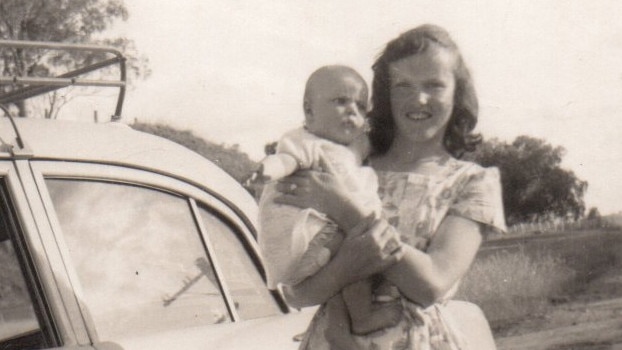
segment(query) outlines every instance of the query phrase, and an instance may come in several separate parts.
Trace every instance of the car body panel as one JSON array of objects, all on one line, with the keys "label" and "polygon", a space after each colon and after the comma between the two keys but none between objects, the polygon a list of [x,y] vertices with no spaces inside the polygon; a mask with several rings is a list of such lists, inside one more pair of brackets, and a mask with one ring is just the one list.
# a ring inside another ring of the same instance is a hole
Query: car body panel
[{"label": "car body panel", "polygon": [[[93,123],[25,118],[14,119],[22,140],[26,146],[26,150],[19,150],[15,142],[16,134],[10,123],[8,118],[0,118],[0,158],[15,158],[10,152],[16,152],[24,157],[31,157],[35,159],[51,159],[70,161],[98,162],[104,164],[115,164],[144,169],[181,179],[220,196],[226,201],[231,202],[244,213],[247,220],[256,227],[257,208],[251,195],[223,170],[200,155],[174,142],[152,135],[134,130],[128,126],[119,122],[97,124]],[[209,187],[202,186],[209,183]]]},{"label": "car body panel", "polygon": [[[238,183],[221,169],[203,157],[173,142],[134,130],[125,125],[117,123],[99,124],[37,119],[15,119],[15,128],[7,118],[0,118],[0,176],[7,186],[26,242],[24,249],[33,261],[36,278],[43,287],[43,295],[33,302],[48,313],[63,346],[58,349],[214,349],[240,349],[257,348],[296,349],[299,343],[293,341],[294,336],[303,332],[313,315],[313,308],[302,311],[290,310],[282,315],[242,321],[236,319],[232,323],[186,328],[118,339],[99,339],[96,328],[89,315],[88,305],[81,301],[80,283],[64,242],[62,231],[46,188],[45,178],[100,179],[133,183],[182,194],[189,198],[196,211],[195,201],[208,204],[229,218],[249,247],[251,255],[258,256],[258,250],[255,240],[257,206],[252,196]],[[25,147],[20,147],[16,139],[18,135]]]},{"label": "car body panel", "polygon": [[125,350],[166,349],[233,349],[237,350],[256,349],[297,349],[300,342],[294,341],[293,337],[304,332],[315,309],[309,308],[299,312],[295,311],[287,316],[287,322],[283,322],[283,317],[270,317],[246,321],[228,325],[215,325],[211,327],[194,328],[157,334],[148,338],[130,338],[120,340],[118,344]]}]

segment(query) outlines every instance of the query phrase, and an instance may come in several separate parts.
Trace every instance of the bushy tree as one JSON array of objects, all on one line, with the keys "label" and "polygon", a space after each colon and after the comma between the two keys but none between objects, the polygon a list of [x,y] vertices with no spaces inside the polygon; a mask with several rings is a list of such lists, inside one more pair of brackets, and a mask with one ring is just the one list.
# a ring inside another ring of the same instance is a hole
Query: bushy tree
[{"label": "bushy tree", "polygon": [[[0,39],[11,40],[25,40],[88,44],[97,44],[113,46],[121,50],[127,58],[126,65],[130,74],[128,78],[146,77],[150,73],[147,59],[136,52],[133,41],[123,37],[113,38],[100,38],[99,35],[104,32],[117,20],[126,21],[129,14],[122,0],[0,0]],[[49,51],[3,48],[0,54],[0,70],[3,76],[35,76],[44,77],[55,76],[79,67],[102,60],[102,53],[70,51]],[[67,90],[49,93],[46,117],[55,117],[58,111],[71,97]],[[25,101],[15,103],[19,116],[27,116]],[[14,87],[10,85],[1,86],[3,92],[11,91]]]},{"label": "bushy tree", "polygon": [[559,146],[555,147],[543,140],[527,136],[519,136],[511,144],[494,139],[481,144],[477,151],[465,157],[484,166],[497,166],[501,171],[504,208],[508,224],[549,220],[556,217],[577,219],[583,216],[585,209],[585,204],[583,199],[588,183],[578,178],[573,171],[561,168],[561,162],[565,152],[564,148]]},{"label": "bushy tree", "polygon": [[244,183],[257,168],[258,164],[249,158],[247,154],[240,151],[237,146],[228,147],[224,145],[210,142],[194,135],[191,131],[185,130],[179,130],[172,127],[160,124],[154,124],[134,122],[131,126],[135,129],[162,137],[166,138],[182,145],[198,153],[216,164],[224,170],[239,182]]}]

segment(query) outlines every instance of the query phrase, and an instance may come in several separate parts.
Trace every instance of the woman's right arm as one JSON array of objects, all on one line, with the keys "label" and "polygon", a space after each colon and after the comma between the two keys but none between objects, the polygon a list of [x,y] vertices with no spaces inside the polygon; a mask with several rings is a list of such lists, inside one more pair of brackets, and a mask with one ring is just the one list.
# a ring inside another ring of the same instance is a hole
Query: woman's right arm
[{"label": "woman's right arm", "polygon": [[283,287],[283,293],[289,305],[296,308],[318,305],[324,303],[346,286],[380,272],[399,261],[401,257],[401,251],[396,251],[391,254],[382,253],[383,248],[392,237],[388,236],[393,230],[387,230],[387,223],[383,220],[375,220],[372,216],[364,220],[349,232],[334,257],[319,271],[296,285]]}]

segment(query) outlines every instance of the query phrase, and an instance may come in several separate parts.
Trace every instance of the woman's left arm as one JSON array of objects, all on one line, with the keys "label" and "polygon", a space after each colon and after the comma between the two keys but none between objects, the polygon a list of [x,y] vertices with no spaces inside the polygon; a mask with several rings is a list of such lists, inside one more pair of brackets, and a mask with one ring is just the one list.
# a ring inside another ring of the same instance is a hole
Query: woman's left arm
[{"label": "woman's left arm", "polygon": [[[432,238],[428,250],[424,252],[406,244],[401,244],[400,261],[384,271],[385,277],[397,286],[401,293],[409,299],[422,305],[429,305],[444,297],[447,292],[466,272],[474,259],[482,240],[482,224],[462,216],[448,215],[443,220]],[[330,214],[339,226],[348,230],[362,220],[366,214],[361,206],[350,198],[338,179],[332,174],[313,172],[302,172],[297,175],[291,176],[281,181],[278,188],[286,193],[277,198],[277,202],[302,207],[311,207]],[[294,183],[296,191],[286,191]],[[387,225],[387,230],[396,230],[393,226]],[[397,232],[386,236],[399,236]]]},{"label": "woman's left arm", "polygon": [[403,246],[403,255],[401,260],[384,271],[384,276],[398,287],[401,293],[409,299],[426,307],[443,298],[450,289],[467,271],[473,261],[482,241],[481,224],[472,220],[457,216],[448,215],[442,222],[434,235],[426,252],[407,245]]}]

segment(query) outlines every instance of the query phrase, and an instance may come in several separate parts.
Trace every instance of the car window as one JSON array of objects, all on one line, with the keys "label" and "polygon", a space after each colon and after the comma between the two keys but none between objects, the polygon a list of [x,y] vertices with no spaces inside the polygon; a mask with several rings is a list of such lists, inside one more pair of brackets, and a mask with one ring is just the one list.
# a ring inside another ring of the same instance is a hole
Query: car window
[{"label": "car window", "polygon": [[29,288],[15,249],[15,232],[11,233],[12,228],[9,222],[9,212],[5,189],[0,186],[1,207],[0,214],[0,349],[41,349],[46,347],[45,340],[30,297]]},{"label": "car window", "polygon": [[218,282],[193,217],[188,200],[179,196],[149,188],[119,183],[78,180],[46,179],[46,183],[63,233],[64,240],[77,273],[82,292],[79,296],[87,307],[101,340],[199,325],[232,322],[228,311]]},{"label": "car window", "polygon": [[38,332],[40,329],[33,305],[29,297],[27,286],[23,276],[11,241],[7,239],[0,242],[0,286],[0,348],[4,348],[3,343],[13,338],[25,336],[29,334]]},{"label": "car window", "polygon": [[215,214],[200,206],[199,210],[204,228],[213,244],[217,261],[235,304],[238,315],[243,319],[251,319],[280,314],[281,312],[277,303],[266,287],[262,277],[246,248],[232,229]]}]

